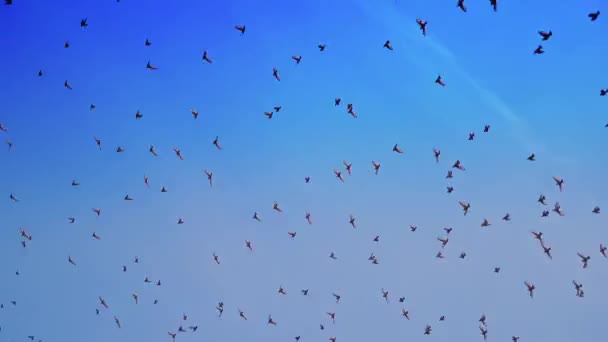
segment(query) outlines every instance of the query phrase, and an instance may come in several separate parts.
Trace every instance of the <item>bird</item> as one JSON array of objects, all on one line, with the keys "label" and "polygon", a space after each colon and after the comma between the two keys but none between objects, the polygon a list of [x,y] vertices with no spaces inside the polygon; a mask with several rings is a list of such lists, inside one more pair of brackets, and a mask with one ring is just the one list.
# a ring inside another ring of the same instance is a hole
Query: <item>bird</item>
[{"label": "bird", "polygon": [[295,55],[291,57],[296,63],[297,64],[299,64],[301,62],[302,58],[302,56],[296,55]]},{"label": "bird", "polygon": [[423,36],[426,36],[427,32],[427,26],[428,22],[424,20],[417,18],[416,21],[417,25],[418,24]]},{"label": "bird", "polygon": [[424,333],[424,335],[430,335],[432,331],[432,327],[430,325],[426,325]]},{"label": "bird", "polygon": [[235,25],[234,28],[242,34],[240,35],[244,35],[246,30],[246,26],[244,25]]},{"label": "bird", "polygon": [[543,54],[545,52],[542,45],[538,45],[536,49],[534,50],[533,54]]},{"label": "bird", "polygon": [[146,65],[146,68],[150,70],[156,70],[159,68],[153,65],[152,65],[150,61],[148,61]]},{"label": "bird", "polygon": [[600,96],[606,96],[608,93],[608,88],[604,89],[601,89],[600,92]]},{"label": "bird", "polygon": [[459,203],[463,210],[465,216],[466,216],[471,207],[470,203],[462,201],[459,201]]},{"label": "bird", "polygon": [[465,5],[464,0],[458,0],[457,5],[457,7],[461,9],[463,12],[467,12],[467,9]]},{"label": "bird", "polygon": [[554,176],[553,175],[553,179],[558,187],[560,192],[562,192],[564,183],[564,180],[561,178]]},{"label": "bird", "polygon": [[494,12],[498,11],[497,10],[497,0],[490,0],[490,3],[492,7]]},{"label": "bird", "polygon": [[84,28],[88,27],[88,23],[87,21],[88,19],[86,18],[82,18],[84,19],[81,19],[80,23],[80,27]]},{"label": "bird", "polygon": [[441,156],[441,151],[438,149],[433,149],[434,156],[437,164],[438,162],[439,164],[440,154]]},{"label": "bird", "polygon": [[392,51],[393,49],[392,45],[391,44],[390,40],[386,40],[383,46],[385,48]]},{"label": "bird", "polygon": [[357,228],[356,224],[356,220],[354,216],[352,215],[350,215],[349,218],[349,223],[353,228]]},{"label": "bird", "polygon": [[598,10],[595,12],[589,13],[588,16],[589,17],[591,21],[596,21],[600,14],[600,11]]},{"label": "bird", "polygon": [[319,50],[319,51],[323,52],[321,51],[325,51],[326,47],[326,45],[324,44],[318,44],[317,46]]},{"label": "bird", "polygon": [[446,85],[443,80],[441,75],[438,75],[436,79],[435,78],[435,83],[443,87],[447,86]]},{"label": "bird", "polygon": [[529,293],[530,298],[533,298],[535,289],[535,285],[527,281],[524,282],[524,283],[526,286]]},{"label": "bird", "polygon": [[214,62],[212,60],[209,56],[206,50],[204,50],[202,56],[202,60],[210,64]]},{"label": "bird", "polygon": [[397,145],[399,144],[395,144],[393,147],[392,151],[397,153],[402,154],[403,152],[403,150]]},{"label": "bird", "polygon": [[213,145],[219,150],[222,150],[222,147],[220,143],[219,142],[219,138],[220,137],[216,136],[213,141]]},{"label": "bird", "polygon": [[206,168],[204,171],[204,172],[207,177],[210,187],[214,186],[213,185],[213,174],[212,172],[207,170]]},{"label": "bird", "polygon": [[273,77],[278,81],[280,81],[281,80],[278,69],[276,67],[274,68],[273,69]]},{"label": "bird", "polygon": [[73,89],[71,85],[69,84],[68,80],[65,80],[64,83],[64,87],[69,90],[72,90]]},{"label": "bird", "polygon": [[533,154],[532,152],[527,158],[528,161],[536,161],[535,156],[534,152]]},{"label": "bird", "polygon": [[543,41],[545,41],[549,40],[552,36],[552,31],[547,31],[549,32],[544,31],[540,30],[542,31],[538,31],[539,35],[541,36]]},{"label": "bird", "polygon": [[587,268],[588,266],[588,264],[591,258],[591,256],[586,256],[582,254],[579,252],[577,252],[577,254],[581,260],[582,265],[583,269]]},{"label": "bird", "polygon": [[184,160],[184,158],[182,154],[180,149],[176,147],[173,147],[172,149],[178,158],[178,159],[183,160]]},{"label": "bird", "polygon": [[138,109],[135,115],[135,118],[139,120],[139,119],[143,118],[143,115]]},{"label": "bird", "polygon": [[151,46],[151,41],[148,39],[146,39],[145,42],[145,46]]},{"label": "bird", "polygon": [[378,175],[380,167],[381,167],[381,164],[376,161],[372,161],[372,164],[374,168],[375,175]]}]

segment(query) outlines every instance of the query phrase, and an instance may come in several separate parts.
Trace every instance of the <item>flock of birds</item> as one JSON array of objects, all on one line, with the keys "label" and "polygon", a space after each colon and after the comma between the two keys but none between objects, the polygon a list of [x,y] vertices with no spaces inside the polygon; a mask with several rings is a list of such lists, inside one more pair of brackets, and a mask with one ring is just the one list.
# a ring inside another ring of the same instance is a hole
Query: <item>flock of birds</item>
[{"label": "flock of birds", "polygon": [[[190,324],[187,314],[183,314],[183,324],[167,332],[167,337],[175,341],[179,335],[189,332],[193,333],[198,330],[198,324]],[[531,238],[537,240],[542,251],[549,260],[553,258],[551,247],[545,239],[545,235],[540,231],[531,231]],[[345,183],[347,178],[353,171],[353,164],[343,160],[343,168],[332,170],[337,181]],[[438,237],[439,248],[435,258],[444,259],[443,251],[450,239],[453,228],[445,227],[443,237]],[[34,236],[24,228],[19,228],[19,242],[23,248],[28,248]],[[455,177],[455,172],[465,172],[466,168],[460,160],[455,160],[444,178],[449,179]],[[486,316],[482,314],[479,319],[479,332],[484,340],[488,339],[489,333]],[[543,209],[540,217],[546,217],[553,213],[560,216],[565,216],[559,202],[555,202],[552,209]],[[529,280],[522,280],[522,291],[526,291],[532,299],[536,290],[535,284]],[[585,295],[584,285],[576,280],[572,280],[574,294],[582,299]],[[102,296],[98,296],[98,308],[92,308],[99,316],[102,310],[110,310],[110,306]],[[416,22],[423,37],[427,35],[429,29],[428,21],[418,18]],[[582,268],[588,268],[593,255],[577,253]],[[281,112],[282,106],[276,106],[262,114],[269,120]],[[565,182],[563,178],[551,176],[555,186],[560,192],[565,191]],[[458,201],[464,216],[474,207],[470,202]],[[608,246],[598,243],[597,255],[608,258]],[[210,187],[214,184],[214,173],[206,168],[203,172]],[[356,120],[357,114],[352,103],[346,103],[346,113]],[[381,175],[382,164],[374,159],[371,163],[375,175]],[[537,31],[544,43],[553,37],[552,31]],[[243,25],[235,25],[234,30],[245,37],[249,27]],[[214,63],[209,51],[204,50],[201,58],[204,63]],[[281,82],[281,72],[275,66],[270,74],[276,81]],[[215,307],[219,318],[224,314],[225,306],[221,300]],[[353,214],[346,221],[353,229],[357,229],[357,219]],[[281,321],[269,314],[265,322],[270,325],[277,325]],[[431,157],[439,164],[442,152],[438,149],[434,149]],[[389,292],[383,288],[379,292],[379,297],[389,303]],[[536,201],[544,207],[549,205],[546,196],[541,194]],[[446,83],[440,74],[433,80],[438,86],[446,87]],[[218,135],[211,142],[218,151],[223,149]],[[214,253],[209,257],[218,265],[222,265],[221,255]],[[591,22],[596,21],[600,15],[600,10],[587,14]],[[146,277],[144,283],[162,287],[161,280],[152,280]],[[394,143],[391,151],[397,154],[403,154],[405,149]],[[465,0],[457,0],[457,6],[462,12],[467,12]],[[96,148],[101,151],[103,147],[102,140],[96,136],[93,138]],[[367,260],[372,264],[377,264],[381,261],[373,252]],[[181,150],[175,146],[172,151],[178,159],[184,160]],[[280,203],[274,202],[271,207],[274,212],[283,213]],[[259,212],[252,212],[251,219],[260,222],[264,222]],[[325,312],[331,323],[335,323],[337,312]],[[144,66],[152,72],[159,68],[149,60]],[[545,53],[543,45],[539,44],[532,53],[539,55]],[[410,320],[410,312],[402,306],[401,314],[405,320]],[[246,312],[238,308],[238,316],[243,320],[250,320]],[[433,331],[431,324],[427,324],[421,334],[431,335]],[[330,47],[323,43],[317,45],[319,53],[324,53]],[[10,129],[0,121],[0,130],[6,137]],[[88,18],[82,18],[79,26],[85,30],[89,25]],[[382,47],[388,50],[395,50],[390,40],[386,40]],[[153,158],[158,156],[155,146],[150,145],[148,151]],[[11,192],[8,197],[14,203],[20,202],[18,195]],[[253,241],[245,240],[243,246],[253,252]],[[306,212],[304,218],[308,224],[313,225],[311,212]],[[481,228],[492,226],[490,220],[484,218],[480,224]],[[119,316],[113,315],[113,319],[117,328],[121,328],[122,324]],[[303,57],[295,54],[291,59],[297,64],[302,63]],[[334,107],[343,106],[343,100],[337,96],[334,100]],[[67,262],[74,266],[78,265],[75,257],[68,255]],[[103,211],[99,208],[91,208],[92,213],[96,216],[102,215]],[[131,294],[133,303],[139,304],[139,295],[135,292]],[[497,0],[489,0],[493,11],[498,11]],[[282,296],[287,295],[287,291],[281,285],[276,292]],[[340,293],[331,293],[336,303],[340,303],[341,297]],[[135,114],[135,120],[144,120],[144,115],[139,110]],[[535,152],[527,156],[527,162],[536,162]],[[505,213],[501,220],[507,222],[511,220],[511,213]],[[198,119],[199,112],[192,108],[191,113],[193,120]],[[600,207],[596,206],[589,211],[593,214],[600,214]],[[150,188],[148,176],[143,176],[143,185]],[[93,231],[90,238],[101,240],[101,235]],[[13,148],[13,143],[7,136],[6,141],[10,152]],[[491,125],[484,125],[483,134],[490,133]],[[471,131],[468,135],[468,141],[475,140],[476,134]],[[288,236],[294,240],[297,235],[297,231],[289,231]],[[125,147],[117,146],[114,152],[119,153],[125,152]],[[64,87],[69,90],[73,89],[69,81],[65,79]],[[68,217],[68,224],[73,224],[78,220],[74,217]],[[608,89],[600,89],[600,96],[608,95]],[[301,295],[308,296],[309,289],[300,289]],[[124,201],[131,201],[135,199],[128,194],[124,196]],[[70,185],[77,188],[81,185],[79,181],[75,180]],[[455,189],[449,185],[445,188],[447,193],[452,193]],[[464,251],[459,254],[459,259],[465,259],[468,255]],[[304,176],[304,183],[311,183],[311,176]],[[148,47],[153,44],[149,39],[145,39],[144,45]],[[128,272],[128,265],[121,265],[122,272]],[[185,224],[184,218],[178,218],[176,224]],[[5,5],[9,6],[13,4],[13,0],[4,0]],[[329,341],[336,342],[337,336],[328,336]],[[337,259],[336,253],[331,252],[328,258]],[[514,334],[511,339],[516,342],[521,338]],[[411,232],[415,232],[418,226],[410,225]],[[64,48],[70,48],[70,42],[64,41]],[[162,185],[160,192],[169,192],[166,187]],[[406,297],[399,297],[398,302],[403,304]],[[17,307],[17,301],[12,300],[9,305]],[[380,242],[380,236],[375,236],[373,242]],[[43,341],[30,334],[29,339]],[[300,341],[302,336],[294,336],[294,341]],[[133,263],[138,264],[140,259],[135,256]],[[493,272],[500,273],[500,267],[495,267]],[[38,76],[43,78],[44,72],[40,69]],[[95,110],[96,106],[92,103],[89,110]],[[440,316],[439,321],[445,320],[445,316]],[[4,309],[6,304],[2,303],[0,308]],[[320,330],[326,329],[321,323]],[[158,304],[156,298],[153,303]]]}]

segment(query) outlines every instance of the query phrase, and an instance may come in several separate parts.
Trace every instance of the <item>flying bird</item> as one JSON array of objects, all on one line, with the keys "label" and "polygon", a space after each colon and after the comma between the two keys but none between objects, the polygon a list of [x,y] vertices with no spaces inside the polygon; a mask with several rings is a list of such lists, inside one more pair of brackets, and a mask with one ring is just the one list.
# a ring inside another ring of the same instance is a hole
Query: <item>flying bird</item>
[{"label": "flying bird", "polygon": [[526,286],[529,293],[530,298],[533,298],[535,289],[535,285],[527,281],[524,282],[524,283]]},{"label": "flying bird", "polygon": [[146,67],[147,69],[152,70],[156,70],[159,68],[157,67],[153,65],[152,65],[150,61],[148,61]]},{"label": "flying bird", "polygon": [[588,267],[588,264],[591,258],[591,256],[586,256],[578,252],[577,253],[577,254],[581,260],[582,264],[582,266],[584,269]]},{"label": "flying bird", "polygon": [[203,51],[202,60],[204,61],[211,64],[212,63],[212,59],[209,56],[206,50]]},{"label": "flying bird", "polygon": [[497,10],[497,0],[490,0],[490,3],[495,13]]},{"label": "flying bird", "polygon": [[391,44],[390,40],[386,40],[386,41],[383,46],[385,48],[392,51],[393,49],[393,48]]},{"label": "flying bird", "polygon": [[443,87],[447,86],[446,85],[442,79],[441,75],[438,75],[435,81],[435,83]]},{"label": "flying bird", "polygon": [[237,25],[233,27],[238,31],[241,32],[241,36],[242,35],[244,34],[246,30],[246,26],[244,25]]},{"label": "flying bird", "polygon": [[598,10],[595,12],[589,13],[588,16],[589,17],[591,21],[596,21],[600,14],[600,11]]},{"label": "flying bird", "polygon": [[543,54],[545,52],[542,45],[538,45],[536,49],[534,50],[533,54]]},{"label": "flying bird", "polygon": [[465,216],[466,216],[471,207],[470,203],[462,201],[459,201],[459,203],[463,210]]},{"label": "flying bird", "polygon": [[540,30],[542,31],[538,31],[538,33],[542,38],[543,41],[545,41],[549,40],[552,36],[552,31],[547,31],[549,32],[544,31]]},{"label": "flying bird", "polygon": [[558,177],[554,176],[553,175],[553,179],[558,187],[561,193],[562,189],[563,191],[564,180]]},{"label": "flying bird", "polygon": [[374,168],[375,174],[378,175],[380,167],[381,167],[381,164],[375,161],[372,161],[372,164]]},{"label": "flying bird", "polygon": [[204,172],[207,177],[207,178],[209,182],[211,188],[213,185],[213,174],[212,172],[207,170],[206,168],[204,171]]},{"label": "flying bird", "polygon": [[428,22],[418,18],[416,20],[417,25],[418,24],[423,36],[426,36],[427,32],[427,26]]},{"label": "flying bird", "polygon": [[467,12],[467,9],[465,5],[464,0],[458,0],[457,5],[457,7],[461,9],[463,12]]},{"label": "flying bird", "polygon": [[219,142],[219,138],[217,135],[213,141],[213,145],[219,150],[222,150],[222,147],[220,143]]}]

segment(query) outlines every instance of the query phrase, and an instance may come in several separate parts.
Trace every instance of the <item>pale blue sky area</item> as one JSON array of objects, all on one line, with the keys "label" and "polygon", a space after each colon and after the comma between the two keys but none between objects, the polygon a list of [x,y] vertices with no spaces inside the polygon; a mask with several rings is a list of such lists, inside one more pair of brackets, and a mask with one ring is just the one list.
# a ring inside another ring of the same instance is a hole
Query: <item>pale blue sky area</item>
[{"label": "pale blue sky area", "polygon": [[[488,341],[510,341],[515,334],[523,341],[604,341],[608,280],[608,262],[600,253],[600,243],[608,244],[605,213],[592,214],[594,206],[608,207],[607,163],[608,97],[599,97],[600,89],[608,87],[607,17],[591,22],[587,13],[608,9],[598,1],[500,1],[494,13],[488,1],[466,0],[467,14],[456,8],[457,1],[321,0],[219,0],[162,2],[138,0],[14,1],[13,6],[0,6],[0,109],[0,140],[14,143],[0,147],[0,304],[0,341],[27,341],[30,335],[47,342],[169,341],[179,327],[199,326],[196,332],[178,333],[177,341],[268,341],[326,341],[334,335],[338,341],[481,341],[478,318],[487,315]],[[351,161],[353,173],[342,184],[331,171]],[[545,244],[552,247],[553,260],[547,259],[531,231],[543,231]],[[532,55],[541,40],[537,30],[553,31],[541,55]],[[435,258],[446,226],[453,228],[441,259]],[[446,180],[446,173],[458,158],[467,169]],[[566,216],[540,215],[559,201]],[[421,34],[415,18],[428,20],[426,38]],[[572,280],[584,284],[585,298],[578,298]],[[536,284],[535,299],[529,298],[524,280]],[[470,213],[464,217],[458,200],[471,203]],[[33,237],[23,249],[20,227]],[[584,270],[577,252],[593,257]],[[224,316],[218,319],[215,305],[224,301]],[[537,204],[538,195],[546,194],[548,207]],[[382,164],[378,175],[373,174],[372,159]],[[353,119],[345,108],[351,102],[358,117]],[[561,194],[552,177],[565,179]],[[204,170],[213,171],[213,188],[207,181]],[[442,150],[439,164],[434,161],[433,148]],[[205,49],[214,63],[205,63],[201,57]],[[278,68],[282,81],[272,78],[272,68]],[[382,299],[382,288],[389,290],[389,304]],[[351,214],[356,218],[357,230],[347,223]],[[219,150],[211,143],[217,135],[223,148]],[[427,323],[434,329],[429,337],[423,335]],[[401,308],[408,309],[411,321],[401,316]],[[281,105],[270,120],[263,115]],[[94,135],[102,140],[102,151],[95,146]],[[173,147],[180,149],[185,160],[177,159]],[[440,73],[446,87],[433,83]],[[101,308],[98,297],[104,298],[110,308]],[[310,211],[313,225],[306,223],[305,213]],[[267,325],[269,313],[279,325]],[[336,312],[334,325],[325,312]],[[404,154],[391,152],[397,142]],[[252,241],[253,253],[245,247],[245,240]],[[372,251],[380,264],[367,260]],[[272,211],[276,200],[284,212]],[[159,157],[147,152],[152,143]],[[245,35],[233,28],[245,24]],[[238,318],[240,308],[250,320]],[[393,51],[382,47],[390,39]],[[493,225],[480,228],[484,218]],[[159,70],[145,69],[148,61]],[[511,222],[500,220],[508,211]],[[336,305],[332,292],[342,296]],[[78,25],[86,16],[88,27]],[[251,219],[256,211],[263,221]],[[276,293],[281,285],[288,295]],[[536,162],[525,160],[533,152]],[[91,209],[101,208],[99,218]]]}]

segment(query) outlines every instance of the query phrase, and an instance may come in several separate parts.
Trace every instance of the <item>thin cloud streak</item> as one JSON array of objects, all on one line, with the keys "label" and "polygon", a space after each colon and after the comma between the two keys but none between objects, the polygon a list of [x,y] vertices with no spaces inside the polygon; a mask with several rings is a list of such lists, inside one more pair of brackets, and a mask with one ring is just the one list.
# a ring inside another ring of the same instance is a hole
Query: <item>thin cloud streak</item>
[{"label": "thin cloud streak", "polygon": [[[548,153],[545,145],[538,142],[531,138],[532,134],[528,125],[522,117],[518,115],[497,95],[483,86],[468,72],[459,64],[453,52],[440,43],[438,40],[428,36],[422,38],[419,33],[413,29],[408,29],[405,34],[409,40],[423,43],[450,64],[453,70],[469,83],[470,86],[475,90],[482,100],[494,109],[496,113],[511,125],[514,137],[527,152],[544,153]],[[356,2],[363,11],[367,13],[376,20],[389,27],[391,31],[396,32],[403,31],[403,23],[413,23],[412,28],[414,25],[414,19],[400,13],[398,8],[395,3],[381,2],[374,2],[372,7],[371,2],[364,0],[357,0]],[[420,58],[415,59],[416,64],[420,64]]]}]

